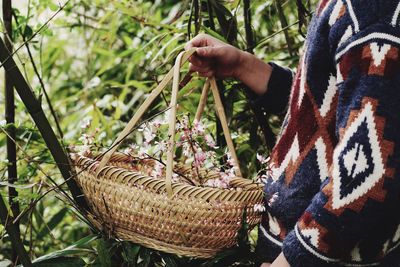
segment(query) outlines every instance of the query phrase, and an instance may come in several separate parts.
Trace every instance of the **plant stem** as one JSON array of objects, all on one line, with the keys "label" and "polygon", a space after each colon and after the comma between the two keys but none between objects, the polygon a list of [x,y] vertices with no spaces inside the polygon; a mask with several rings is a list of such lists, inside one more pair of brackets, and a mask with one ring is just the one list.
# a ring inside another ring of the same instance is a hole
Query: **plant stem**
[{"label": "plant stem", "polygon": [[244,4],[244,23],[246,36],[247,48],[246,50],[251,53],[252,53],[254,45],[254,37],[252,28],[250,2],[250,0],[243,0]]},{"label": "plant stem", "polygon": [[210,1],[212,0],[207,0],[207,9],[209,18],[208,22],[209,20],[209,25],[205,25],[205,26],[209,26],[211,30],[215,31],[215,26],[213,13],[212,6],[211,2]]},{"label": "plant stem", "polygon": [[282,1],[280,0],[276,0],[276,6],[278,13],[279,18],[281,25],[284,30],[283,30],[287,44],[289,54],[291,57],[294,56],[293,43],[293,41],[288,31],[288,23],[284,13],[282,5],[283,5]]},{"label": "plant stem", "polygon": [[0,222],[2,223],[6,230],[10,238],[14,250],[17,252],[19,260],[22,264],[25,267],[30,267],[33,266],[20,238],[19,233],[14,223],[13,222],[13,218],[9,213],[2,196],[0,194]]},{"label": "plant stem", "polygon": [[17,53],[25,44],[25,43],[29,42],[39,34],[42,30],[48,26],[49,22],[53,20],[65,7],[70,1],[71,0],[67,0],[44,24],[35,32],[34,32],[30,38],[29,38],[19,46],[11,53],[8,56],[8,57],[3,60],[2,61],[2,65],[1,63],[0,67],[3,67],[7,61],[11,59],[13,55]]},{"label": "plant stem", "polygon": [[45,85],[35,62],[28,42],[27,41],[25,34],[22,32],[22,28],[17,26],[20,26],[19,25],[18,19],[16,15],[13,12],[13,15],[18,29],[19,28],[20,29],[20,33],[23,39],[23,41],[26,47],[34,72],[36,75],[38,79],[41,86],[41,88],[44,94],[51,113],[56,125],[57,131],[62,141],[63,138],[63,133],[61,129],[58,117],[56,113],[50,100],[50,98],[46,90]]},{"label": "plant stem", "polygon": [[[17,162],[16,145],[14,141],[16,138],[16,130],[14,125],[15,121],[15,108],[14,89],[11,77],[5,72],[5,113],[6,123],[10,125],[7,129],[8,134],[7,139],[8,179],[8,183],[11,185],[17,181]],[[12,5],[11,0],[3,0],[3,4],[2,8],[5,31],[4,35],[6,48],[10,51],[12,51]],[[18,216],[20,209],[18,201],[18,193],[15,187],[9,186],[8,191],[9,196],[8,200],[13,216]],[[18,257],[18,252],[13,248],[12,261],[17,265]],[[20,238],[19,220],[15,224],[15,232]]]}]

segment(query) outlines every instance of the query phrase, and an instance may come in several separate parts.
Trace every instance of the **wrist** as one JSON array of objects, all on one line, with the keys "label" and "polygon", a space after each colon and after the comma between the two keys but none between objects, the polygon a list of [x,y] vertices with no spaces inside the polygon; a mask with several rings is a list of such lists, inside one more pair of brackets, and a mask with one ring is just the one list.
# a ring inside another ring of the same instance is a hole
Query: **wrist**
[{"label": "wrist", "polygon": [[244,81],[244,76],[245,78],[248,74],[249,76],[249,66],[251,66],[251,60],[252,62],[254,56],[251,54],[245,51],[239,50],[238,61],[238,63],[233,72],[233,76],[234,78],[239,80]]},{"label": "wrist", "polygon": [[273,67],[270,65],[259,59],[252,54],[244,51],[240,51],[239,57],[238,64],[233,73],[233,77],[240,80],[248,86],[252,91],[258,95],[262,95],[266,93],[269,81],[272,73]]}]

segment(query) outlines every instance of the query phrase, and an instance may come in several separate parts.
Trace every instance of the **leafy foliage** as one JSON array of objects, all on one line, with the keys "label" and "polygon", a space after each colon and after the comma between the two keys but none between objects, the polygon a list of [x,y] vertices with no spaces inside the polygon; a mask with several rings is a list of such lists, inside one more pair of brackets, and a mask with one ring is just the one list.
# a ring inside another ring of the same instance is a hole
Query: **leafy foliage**
[{"label": "leafy foliage", "polygon": [[[188,40],[200,32],[205,32],[245,50],[252,51],[266,61],[274,60],[284,65],[295,67],[303,40],[298,27],[304,32],[311,8],[315,3],[307,2],[297,6],[296,1],[260,0],[249,1],[235,0],[227,1],[215,0],[155,1],[145,0],[100,0],[86,1],[70,0],[68,4],[39,34],[34,35],[59,8],[58,2],[50,0],[15,1],[13,12],[13,36],[15,47],[22,47],[14,57],[36,95],[40,100],[55,129],[58,122],[63,135],[62,141],[65,147],[78,144],[81,133],[81,125],[91,120],[89,132],[101,131],[96,141],[98,146],[107,147],[130,118],[149,92],[172,65],[174,58]],[[242,232],[240,246],[223,252],[210,260],[189,259],[150,250],[128,242],[111,240],[92,229],[81,214],[75,210],[60,188],[66,190],[58,170],[39,133],[21,102],[17,99],[15,125],[0,125],[3,133],[7,127],[16,127],[18,156],[18,181],[15,186],[19,193],[21,236],[35,266],[199,266],[254,266],[255,231],[249,237]],[[244,173],[248,177],[253,178],[260,166],[256,159],[256,153],[268,153],[261,131],[248,104],[245,87],[236,81],[226,80],[219,83],[226,110]],[[202,80],[195,76],[190,83],[180,91],[180,107],[182,112],[194,114],[199,97]],[[0,266],[7,266],[12,253],[10,238],[0,225]],[[7,198],[6,169],[8,162],[3,158],[0,164],[0,193]],[[169,97],[168,92],[157,100],[147,116],[151,116],[163,110]],[[274,133],[278,130],[280,122],[279,116],[271,115],[268,123]],[[223,145],[222,130],[216,126],[214,134],[219,145]],[[140,144],[143,140],[139,132],[130,137],[129,142]],[[6,135],[0,134],[0,151],[5,155]],[[215,120],[215,115],[211,108],[206,112],[207,120]],[[245,15],[244,6],[248,6],[251,17]],[[52,105],[56,114],[50,114]],[[51,104],[46,99],[47,92]],[[0,102],[5,102],[1,95]]]}]

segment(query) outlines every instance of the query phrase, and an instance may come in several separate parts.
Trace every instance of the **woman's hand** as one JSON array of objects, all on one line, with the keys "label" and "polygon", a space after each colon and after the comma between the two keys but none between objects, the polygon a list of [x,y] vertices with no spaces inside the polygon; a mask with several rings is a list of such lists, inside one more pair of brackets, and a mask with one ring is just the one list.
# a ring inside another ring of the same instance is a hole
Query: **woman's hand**
[{"label": "woman's hand", "polygon": [[269,79],[272,71],[272,67],[249,53],[240,50],[215,38],[205,34],[199,34],[185,45],[186,50],[195,47],[197,52],[188,60],[191,62],[190,70],[197,72],[204,77],[209,77],[214,76],[223,78],[232,77],[240,80],[253,90],[255,93],[260,95],[266,92]]},{"label": "woman's hand", "polygon": [[275,260],[270,266],[271,267],[290,267],[290,265],[286,259],[283,253],[280,253],[278,257]]},{"label": "woman's hand", "polygon": [[275,260],[272,264],[268,263],[264,263],[259,267],[290,267],[290,265],[287,261],[283,253],[280,253],[280,254]]},{"label": "woman's hand", "polygon": [[243,54],[244,52],[211,36],[204,34],[199,34],[185,45],[185,51],[196,46],[196,54],[192,56],[189,60],[191,63],[190,70],[199,73],[201,76],[208,77],[214,76],[222,78],[231,77],[237,78],[240,67],[243,63]]}]

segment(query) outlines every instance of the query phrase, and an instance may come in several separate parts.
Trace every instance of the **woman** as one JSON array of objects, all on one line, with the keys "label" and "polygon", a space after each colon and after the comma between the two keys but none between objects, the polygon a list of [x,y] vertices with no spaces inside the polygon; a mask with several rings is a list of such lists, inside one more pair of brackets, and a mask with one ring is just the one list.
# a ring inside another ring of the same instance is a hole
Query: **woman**
[{"label": "woman", "polygon": [[290,266],[294,267],[323,266],[400,266],[400,165],[400,134],[396,133],[400,126],[400,30],[399,25],[400,1],[386,0],[322,0],[319,4],[309,29],[304,54],[294,77],[291,71],[271,63],[267,64],[248,53],[239,50],[207,35],[198,35],[186,45],[186,49],[197,47],[197,54],[190,59],[192,71],[197,71],[201,76],[233,77],[243,81],[258,97],[250,101],[257,111],[262,113],[266,111],[283,112],[287,107],[287,115],[276,145],[271,154],[271,172],[265,180],[265,203],[267,210],[260,225],[257,251],[263,266]]}]

